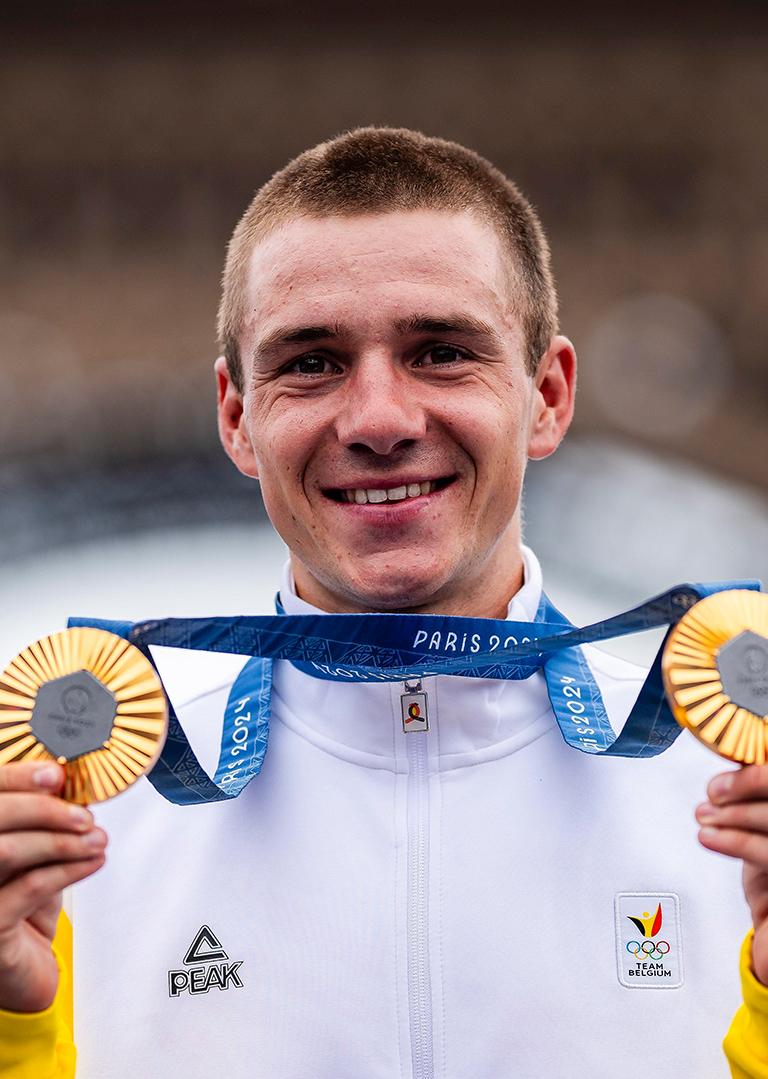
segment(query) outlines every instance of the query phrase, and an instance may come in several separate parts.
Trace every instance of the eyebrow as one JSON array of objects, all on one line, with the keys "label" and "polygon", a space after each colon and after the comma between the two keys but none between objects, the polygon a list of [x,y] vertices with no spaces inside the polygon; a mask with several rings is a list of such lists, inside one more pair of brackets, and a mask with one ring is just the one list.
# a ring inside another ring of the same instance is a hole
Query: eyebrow
[{"label": "eyebrow", "polygon": [[497,343],[501,341],[498,331],[488,324],[471,315],[463,314],[456,314],[443,318],[439,318],[423,315],[414,316],[400,320],[395,324],[397,330],[401,335],[430,334],[436,335],[453,334],[457,333],[488,338]]},{"label": "eyebrow", "polygon": [[254,357],[263,356],[287,346],[310,343],[323,340],[338,340],[348,336],[347,331],[337,323],[330,325],[321,325],[292,328],[285,327],[274,330],[257,343],[254,349]]}]

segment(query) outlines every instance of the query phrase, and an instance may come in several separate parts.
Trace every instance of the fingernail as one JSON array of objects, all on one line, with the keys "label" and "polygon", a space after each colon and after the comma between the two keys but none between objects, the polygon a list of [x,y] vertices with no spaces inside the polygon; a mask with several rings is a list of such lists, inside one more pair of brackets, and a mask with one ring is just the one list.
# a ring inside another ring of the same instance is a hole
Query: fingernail
[{"label": "fingernail", "polygon": [[709,796],[711,800],[716,801],[724,799],[730,790],[734,781],[734,777],[732,773],[728,773],[714,777],[709,786]]},{"label": "fingernail", "polygon": [[69,810],[70,814],[74,822],[79,825],[89,825],[92,820],[91,813],[83,807],[75,805],[70,805]]},{"label": "fingernail", "polygon": [[706,841],[715,842],[718,836],[718,830],[710,827],[703,827],[699,833],[699,839],[702,841]]},{"label": "fingernail", "polygon": [[33,782],[40,787],[51,788],[58,786],[60,782],[60,773],[57,767],[53,765],[48,765],[33,772]]},{"label": "fingernail", "polygon": [[696,808],[696,819],[703,824],[710,823],[716,819],[716,809],[709,803],[704,803]]},{"label": "fingernail", "polygon": [[99,849],[104,847],[106,842],[106,836],[104,832],[98,829],[95,829],[83,837],[83,841],[85,845],[94,849]]}]

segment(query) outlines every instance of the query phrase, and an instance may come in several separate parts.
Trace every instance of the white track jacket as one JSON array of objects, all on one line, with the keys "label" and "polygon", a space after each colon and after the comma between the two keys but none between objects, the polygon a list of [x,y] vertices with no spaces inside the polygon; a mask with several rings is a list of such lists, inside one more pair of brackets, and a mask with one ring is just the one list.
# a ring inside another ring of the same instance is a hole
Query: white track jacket
[{"label": "white track jacket", "polygon": [[[404,735],[399,701],[403,684],[343,684],[315,679],[280,661],[275,665],[269,745],[262,773],[232,802],[181,808],[166,802],[145,780],[95,813],[111,837],[106,868],[74,891],[75,1040],[78,1047],[78,1079],[207,1079],[223,1076],[245,1079],[605,1079],[726,1079],[730,1072],[720,1045],[741,999],[737,955],[749,922],[737,864],[700,848],[693,813],[708,780],[724,764],[685,732],[668,752],[651,760],[599,759],[567,747],[556,724],[541,673],[518,683],[445,676],[427,679],[431,730]],[[213,685],[200,655],[187,653],[193,699],[177,712],[202,760],[215,763],[223,709],[234,674]],[[587,653],[615,727],[623,722],[643,680],[639,669],[590,647]],[[533,619],[542,586],[538,563],[528,551],[526,584],[509,606],[511,619]],[[293,594],[286,574],[281,593],[288,614],[312,610]]]}]

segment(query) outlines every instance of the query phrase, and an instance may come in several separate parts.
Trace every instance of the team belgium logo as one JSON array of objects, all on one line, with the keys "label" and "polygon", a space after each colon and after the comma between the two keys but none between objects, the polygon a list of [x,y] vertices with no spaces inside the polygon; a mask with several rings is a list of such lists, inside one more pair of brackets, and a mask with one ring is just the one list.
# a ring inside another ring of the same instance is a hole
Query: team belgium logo
[{"label": "team belgium logo", "polygon": [[614,903],[617,971],[620,984],[629,989],[677,989],[683,985],[683,943],[680,920],[680,897],[674,892],[632,892],[617,892]]},{"label": "team belgium logo", "polygon": [[671,950],[668,942],[664,940],[653,940],[661,931],[663,917],[661,903],[659,903],[655,912],[644,911],[642,917],[627,915],[628,919],[633,923],[642,937],[642,941],[632,940],[626,944],[627,951],[639,959],[659,960]]}]

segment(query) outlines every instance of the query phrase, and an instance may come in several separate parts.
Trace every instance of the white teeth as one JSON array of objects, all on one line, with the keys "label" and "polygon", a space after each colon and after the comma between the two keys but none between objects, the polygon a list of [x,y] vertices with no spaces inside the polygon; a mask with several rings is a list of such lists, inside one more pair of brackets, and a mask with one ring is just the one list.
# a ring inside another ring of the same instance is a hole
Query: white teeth
[{"label": "white teeth", "polygon": [[389,489],[348,489],[341,492],[343,500],[360,505],[371,503],[378,504],[388,501],[394,502],[401,501],[407,498],[413,498],[431,493],[436,489],[437,484],[433,481],[426,481],[419,483],[413,483]]}]

